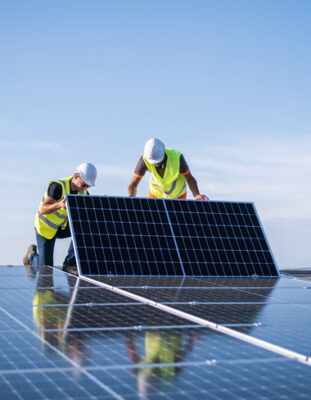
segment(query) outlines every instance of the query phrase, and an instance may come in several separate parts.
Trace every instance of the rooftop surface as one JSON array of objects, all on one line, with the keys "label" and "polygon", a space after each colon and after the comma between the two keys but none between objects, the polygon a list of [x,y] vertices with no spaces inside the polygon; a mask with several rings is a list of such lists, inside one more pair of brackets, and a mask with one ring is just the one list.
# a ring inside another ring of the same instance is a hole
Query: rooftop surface
[{"label": "rooftop surface", "polygon": [[1,266],[0,271],[0,389],[2,399],[184,399],[309,399],[311,395],[310,381],[311,283],[305,279],[286,274],[274,279],[264,278],[99,277],[94,281],[69,275],[56,268],[42,267],[30,275],[23,266]]},{"label": "rooftop surface", "polygon": [[305,279],[311,279],[311,270],[309,269],[282,269],[282,273],[284,276],[286,275],[290,276],[301,277]]}]

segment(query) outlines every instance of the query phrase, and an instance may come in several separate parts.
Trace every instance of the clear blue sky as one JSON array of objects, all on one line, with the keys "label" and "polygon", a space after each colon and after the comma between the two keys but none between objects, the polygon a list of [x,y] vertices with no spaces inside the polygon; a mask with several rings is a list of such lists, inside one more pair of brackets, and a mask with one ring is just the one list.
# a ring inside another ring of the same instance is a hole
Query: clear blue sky
[{"label": "clear blue sky", "polygon": [[[182,151],[202,192],[214,200],[254,201],[279,267],[311,267],[311,213],[310,209],[311,135],[311,86],[310,81],[311,59],[311,2],[307,0],[217,0],[83,1],[1,0],[0,5],[0,108],[1,200],[0,265],[20,265],[27,246],[34,241],[33,217],[49,181],[71,175],[78,164],[84,161],[94,162],[100,174],[92,194],[125,195],[137,161],[143,150],[145,141],[151,137],[159,137],[166,145]],[[55,263],[60,266],[69,242],[57,242]],[[139,196],[146,196],[148,179],[146,176],[139,188]]]}]

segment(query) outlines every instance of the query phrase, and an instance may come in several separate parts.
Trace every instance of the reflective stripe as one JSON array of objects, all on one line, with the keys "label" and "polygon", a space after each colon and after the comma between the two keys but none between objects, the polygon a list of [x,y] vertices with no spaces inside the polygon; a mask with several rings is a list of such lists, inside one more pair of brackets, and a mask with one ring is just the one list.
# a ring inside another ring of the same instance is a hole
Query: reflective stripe
[{"label": "reflective stripe", "polygon": [[43,214],[41,214],[38,210],[38,216],[40,220],[41,220],[50,227],[54,229],[58,229],[59,225],[57,225],[50,221],[46,218],[45,218]]},{"label": "reflective stripe", "polygon": [[172,183],[171,189],[169,191],[165,192],[167,195],[170,195],[174,190],[176,186],[178,178]]},{"label": "reflective stripe", "polygon": [[66,219],[60,226],[63,230],[63,227],[67,225],[67,217]]},{"label": "reflective stripe", "polygon": [[154,186],[160,190],[164,195],[166,195],[167,198],[168,196],[161,186],[158,185],[154,179],[152,175],[151,179],[152,177],[152,182]]},{"label": "reflective stripe", "polygon": [[[158,185],[156,180],[155,180],[153,176],[152,177],[152,181],[154,185],[155,186],[159,189],[164,193],[169,196],[175,189],[177,182],[178,178],[173,182],[170,190],[168,191],[164,191],[162,187]],[[185,181],[184,184],[181,190],[177,196],[178,197],[179,195],[186,186],[186,185]]]},{"label": "reflective stripe", "polygon": [[186,172],[180,174],[184,175],[183,176],[187,175],[190,171],[190,168],[188,168]]},{"label": "reflective stripe", "polygon": [[186,181],[184,181],[184,184],[182,188],[176,197],[177,199],[179,197],[182,192],[187,186]]},{"label": "reflective stripe", "polygon": [[58,211],[55,211],[53,214],[61,219],[67,220],[67,216],[59,213]]}]

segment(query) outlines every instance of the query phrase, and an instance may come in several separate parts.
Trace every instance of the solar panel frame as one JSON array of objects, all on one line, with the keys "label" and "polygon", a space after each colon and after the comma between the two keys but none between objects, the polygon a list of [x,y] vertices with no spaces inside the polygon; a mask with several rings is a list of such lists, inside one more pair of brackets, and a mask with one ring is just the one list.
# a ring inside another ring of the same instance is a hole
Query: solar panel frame
[{"label": "solar panel frame", "polygon": [[152,275],[183,276],[232,276],[243,276],[280,277],[279,271],[255,207],[253,203],[232,202],[159,199],[101,196],[87,196],[67,195],[67,207],[79,275],[99,275],[148,276]]}]

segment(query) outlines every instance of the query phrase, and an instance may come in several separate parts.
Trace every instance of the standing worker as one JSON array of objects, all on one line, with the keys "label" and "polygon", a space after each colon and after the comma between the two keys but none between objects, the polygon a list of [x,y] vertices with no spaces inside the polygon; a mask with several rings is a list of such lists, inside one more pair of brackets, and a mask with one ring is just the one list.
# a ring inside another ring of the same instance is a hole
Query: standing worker
[{"label": "standing worker", "polygon": [[[37,211],[35,218],[35,226],[36,236],[39,253],[38,255],[36,245],[30,245],[26,254],[23,259],[24,266],[39,266],[46,265],[53,266],[53,255],[56,238],[64,238],[71,237],[70,228],[68,222],[68,218],[65,195],[68,194],[76,194],[87,195],[89,187],[94,186],[97,175],[97,171],[94,165],[86,162],[79,165],[76,169],[74,175],[66,178],[50,182]],[[77,269],[76,264],[72,241],[71,241],[68,252],[63,264],[63,270],[72,273],[77,273]]]},{"label": "standing worker", "polygon": [[158,139],[152,138],[147,141],[144,148],[144,152],[138,162],[131,182],[128,188],[128,194],[132,197],[136,197],[138,185],[147,170],[151,173],[149,192],[148,197],[157,198],[186,199],[187,195],[187,183],[192,193],[195,200],[210,200],[206,195],[200,194],[196,180],[191,173],[187,163],[181,152],[170,148],[166,148],[164,144]]}]

